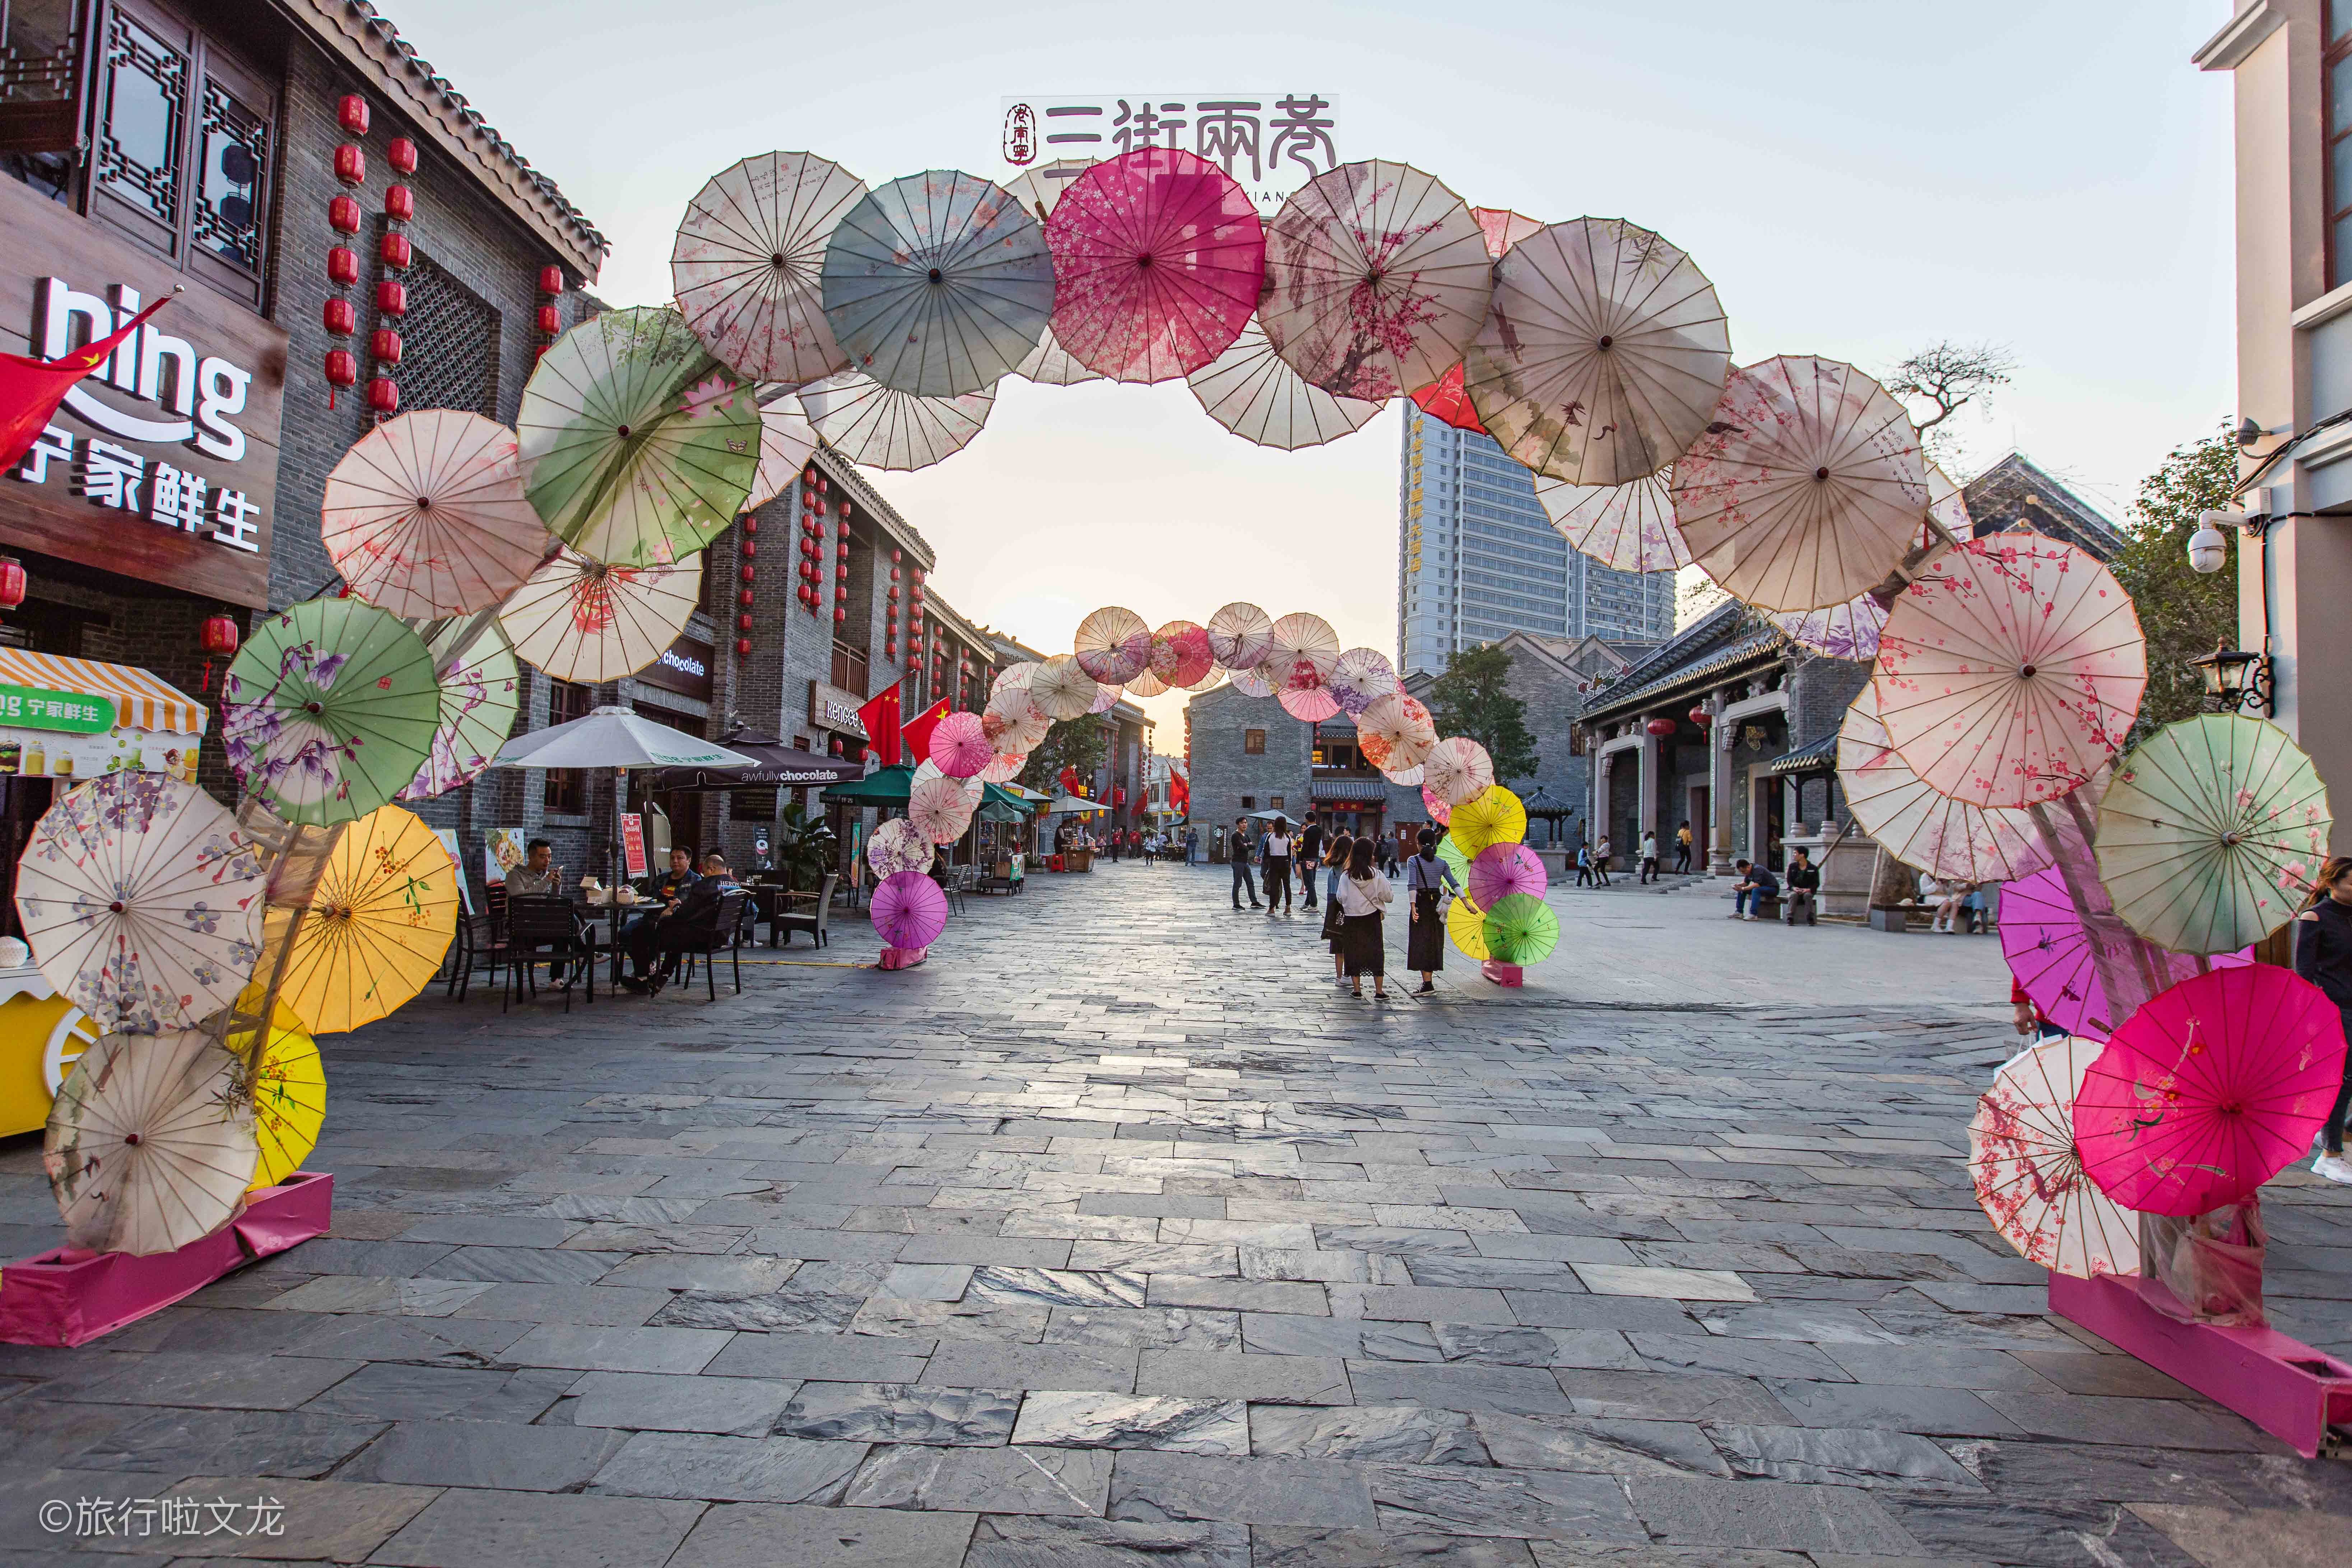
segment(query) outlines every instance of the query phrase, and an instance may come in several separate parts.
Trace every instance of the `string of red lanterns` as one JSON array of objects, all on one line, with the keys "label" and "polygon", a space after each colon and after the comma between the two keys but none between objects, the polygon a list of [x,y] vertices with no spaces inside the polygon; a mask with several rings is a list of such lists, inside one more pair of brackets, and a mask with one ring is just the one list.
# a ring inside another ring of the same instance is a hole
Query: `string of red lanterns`
[{"label": "string of red lanterns", "polygon": [[561,300],[568,287],[565,272],[560,265],[549,264],[541,268],[538,280],[541,301],[536,311],[535,322],[541,340],[535,350],[535,357],[543,356],[562,331]]},{"label": "string of red lanterns", "polygon": [[[340,241],[331,245],[326,262],[327,280],[335,292],[323,306],[323,329],[334,339],[350,339],[357,330],[357,310],[345,291],[359,283],[360,267],[356,250]],[[354,141],[336,146],[332,157],[333,173],[345,190],[330,200],[327,216],[331,233],[345,238],[355,237],[363,222],[361,205],[351,193],[364,184],[366,177],[365,150]],[[329,409],[334,409],[339,390],[356,384],[359,368],[358,357],[347,347],[332,346],[324,354],[323,372],[329,385]],[[365,136],[370,123],[370,110],[363,97],[346,94],[339,102],[338,119],[341,129],[352,137]]]},{"label": "string of red lanterns", "polygon": [[[381,281],[377,291],[378,322],[370,334],[369,355],[374,365],[367,388],[368,405],[379,420],[389,418],[400,409],[400,389],[396,376],[405,348],[397,323],[406,313],[405,284],[388,291],[382,284],[400,282],[388,277]],[[383,204],[384,230],[379,242],[379,258],[387,270],[404,273],[414,262],[413,246],[404,227],[415,216],[415,197],[410,186],[396,183],[387,187]],[[414,175],[418,161],[416,146],[404,137],[389,143],[386,157],[396,174]],[[398,310],[386,310],[387,299]]]}]

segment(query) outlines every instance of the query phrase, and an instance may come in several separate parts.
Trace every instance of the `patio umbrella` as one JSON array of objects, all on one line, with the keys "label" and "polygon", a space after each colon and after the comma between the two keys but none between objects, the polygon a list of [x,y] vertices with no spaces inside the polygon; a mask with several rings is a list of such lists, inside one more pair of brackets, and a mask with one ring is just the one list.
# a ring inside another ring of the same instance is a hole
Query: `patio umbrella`
[{"label": "patio umbrella", "polygon": [[1465,392],[1487,430],[1508,455],[1534,472],[1581,485],[1616,486],[1659,472],[1706,430],[1731,368],[1728,326],[1712,285],[1685,254],[1654,233],[1621,220],[1587,217],[1552,225],[1521,240],[1495,264],[1491,310],[1465,356]]},{"label": "patio umbrella", "polygon": [[1357,718],[1359,745],[1367,760],[1387,775],[1419,769],[1439,739],[1426,707],[1418,700],[1399,690],[1369,705]]},{"label": "patio umbrella", "polygon": [[943,776],[919,782],[912,786],[907,808],[907,818],[934,844],[950,844],[960,838],[970,826],[983,787],[975,779],[968,795],[965,781]]},{"label": "patio umbrella", "polygon": [[1075,657],[1080,670],[1100,683],[1125,684],[1151,667],[1151,632],[1149,624],[1133,611],[1120,606],[1106,606],[1090,613],[1079,625],[1074,639]]},{"label": "patio umbrella", "polygon": [[424,409],[397,416],[370,431],[350,447],[328,477],[320,515],[321,542],[352,593],[396,616],[424,617],[457,616],[489,609],[519,586],[547,553],[548,531],[525,496],[515,433],[479,415],[451,409]]},{"label": "patio umbrella", "polygon": [[883,879],[875,888],[870,903],[870,919],[887,948],[924,949],[936,941],[947,924],[949,908],[945,894],[930,878],[919,871],[902,870]]},{"label": "patio umbrella", "polygon": [[1040,342],[1056,297],[1054,267],[1041,226],[1004,189],[960,171],[932,170],[872,189],[841,221],[828,242],[822,270],[824,312],[854,368],[888,388],[920,397],[954,397],[982,392],[1013,370]]},{"label": "patio umbrella", "polygon": [[1633,572],[1675,570],[1691,564],[1691,552],[1675,519],[1671,489],[1673,471],[1671,468],[1613,486],[1587,486],[1539,476],[1534,480],[1537,498],[1564,540],[1574,549],[1614,571]]},{"label": "patio umbrella", "polygon": [[[1034,166],[1006,184],[1006,191],[1043,226],[1048,223],[1053,211],[1072,182],[1098,161],[1092,159],[1065,159]],[[1013,374],[1042,384],[1064,386],[1107,379],[1062,349],[1049,322],[1039,342]]]},{"label": "patio umbrella", "polygon": [[244,1064],[208,1035],[191,1028],[153,1036],[108,1035],[82,1054],[60,1089],[49,1115],[42,1162],[64,1219],[68,1247],[143,1257],[172,1252],[219,1229],[240,1213],[258,1157],[250,1102],[242,1089]]},{"label": "patio umbrella", "polygon": [[1440,740],[1424,759],[1424,795],[1433,795],[1456,811],[1496,784],[1491,756],[1479,742],[1459,736]]},{"label": "patio umbrella", "polygon": [[1939,877],[1973,882],[2007,881],[2046,861],[2035,824],[2024,810],[1981,807],[1947,795],[1926,784],[1894,748],[1880,720],[1877,689],[1865,683],[1849,707],[1841,724],[1837,754],[1838,781],[1856,822],[1895,858]]},{"label": "patio umbrella", "polygon": [[16,902],[24,935],[45,978],[91,1018],[98,1032],[152,1034],[192,1026],[234,1000],[258,960],[267,873],[228,810],[197,787],[160,773],[127,770],[102,774],[63,792],[34,826],[16,867]]},{"label": "patio umbrella", "polygon": [[711,353],[746,379],[798,386],[846,368],[849,357],[837,346],[823,310],[821,273],[827,245],[842,219],[868,195],[865,183],[828,160],[803,152],[775,152],[746,159],[712,178],[689,203],[674,244],[670,268],[679,312]]},{"label": "patio umbrella", "polygon": [[1045,225],[1054,282],[1051,326],[1063,350],[1114,381],[1149,384],[1190,375],[1231,347],[1257,306],[1265,266],[1265,230],[1247,192],[1225,172],[1192,153],[1151,145],[1091,165],[1070,183]]},{"label": "patio umbrella", "polygon": [[868,839],[866,851],[867,862],[878,879],[885,879],[899,872],[927,873],[937,855],[933,842],[919,826],[903,816],[881,823]]},{"label": "patio umbrella", "polygon": [[[2004,883],[2000,890],[1999,935],[2003,954],[2016,981],[2051,1023],[2071,1034],[2089,1033],[2103,1038],[2112,1035],[2121,1022],[2106,998],[2086,927],[2058,867],[2052,865]],[[2235,967],[2252,961],[2251,948],[2205,960],[2158,950],[2143,954],[2143,961],[2157,967],[2150,978],[2158,989],[2189,978],[2206,967]]]},{"label": "patio umbrella", "polygon": [[454,933],[460,903],[457,868],[434,829],[399,805],[385,805],[348,828],[332,849],[305,917],[297,928],[278,996],[313,1035],[343,1033],[392,1013],[415,997],[439,968]]},{"label": "patio umbrella", "polygon": [[1336,662],[1328,687],[1341,710],[1358,718],[1375,703],[1401,694],[1395,668],[1386,655],[1374,648],[1361,647],[1343,651]]},{"label": "patio umbrella", "polygon": [[814,454],[819,438],[795,393],[764,385],[758,388],[760,427],[759,461],[742,510],[754,511],[782,494]]},{"label": "patio umbrella", "polygon": [[1526,894],[1540,900],[1549,885],[1549,874],[1540,858],[1522,842],[1497,842],[1489,843],[1471,860],[1466,885],[1468,896],[1482,908],[1492,908],[1509,894]]},{"label": "patio umbrella", "polygon": [[995,395],[992,387],[954,396],[922,396],[893,389],[856,369],[833,375],[803,388],[797,396],[813,426],[823,439],[849,461],[887,470],[913,471],[931,466],[970,444],[988,420]]},{"label": "patio umbrella", "polygon": [[[252,1077],[252,1111],[258,1157],[248,1192],[277,1184],[300,1167],[315,1147],[324,1122],[326,1083],[320,1054],[313,1037],[303,1030],[299,1019],[281,1004],[272,1015],[266,1044],[257,1053],[250,1027],[228,1035],[228,1048],[243,1060],[258,1061]],[[257,1007],[260,999],[248,994]]]},{"label": "patio umbrella", "polygon": [[568,549],[562,549],[501,607],[499,622],[516,651],[526,661],[553,678],[592,685],[615,680],[653,664],[678,637],[698,604],[703,563],[698,555],[674,564],[646,567],[608,567]]},{"label": "patio umbrella", "polygon": [[572,327],[542,353],[523,392],[517,425],[527,497],[551,532],[583,554],[606,564],[638,567],[673,563],[701,550],[730,524],[746,502],[761,460],[761,423],[752,387],[712,357],[676,310],[637,308],[606,311]]},{"label": "patio umbrella", "polygon": [[[1493,956],[1486,942],[1484,910],[1467,896],[1457,896],[1447,906],[1445,918],[1448,936],[1455,947],[1468,958],[1482,962]],[[1444,858],[1444,850],[1441,845],[1440,855]]]},{"label": "patio umbrella", "polygon": [[1482,929],[1488,957],[1504,963],[1524,965],[1540,962],[1553,952],[1559,941],[1559,927],[1557,916],[1540,898],[1523,892],[1507,895],[1486,910]]},{"label": "patio umbrella", "polygon": [[1896,599],[1882,637],[1873,681],[1889,741],[1930,786],[1959,799],[1988,806],[2020,807],[2065,795],[2096,773],[2118,750],[2137,713],[2146,679],[2146,647],[2130,597],[2098,560],[2069,545],[2036,535],[2011,534],[1974,542],[1934,558]]},{"label": "patio umbrella", "polygon": [[[1433,792],[1425,778],[1420,789],[1424,808],[1431,812],[1433,821],[1443,826],[1450,826],[1452,805]],[[1444,847],[1444,841],[1441,841],[1441,856]],[[1462,864],[1465,868],[1467,862],[1465,857]],[[1428,772],[1424,763],[1424,774]]]},{"label": "patio umbrella", "polygon": [[2170,723],[2125,755],[2101,804],[2095,839],[2099,873],[2122,920],[2152,942],[2182,953],[2225,952],[2261,940],[2292,917],[2327,855],[2332,817],[2326,789],[2310,758],[2284,729],[2269,721],[2236,715],[2205,715]]},{"label": "patio umbrella", "polygon": [[1071,720],[1088,714],[1098,693],[1098,682],[1083,669],[1074,655],[1060,655],[1047,660],[1032,678],[1026,689],[1029,700],[1037,710],[1052,720]]},{"label": "patio umbrella", "polygon": [[952,711],[943,716],[931,731],[929,757],[948,776],[970,779],[986,767],[995,754],[980,714],[963,711]]},{"label": "patio umbrella", "polygon": [[623,705],[602,705],[583,718],[513,737],[501,751],[495,767],[629,769],[652,767],[717,768],[755,766],[756,759],[642,716]]},{"label": "patio umbrella", "polygon": [[1150,674],[1167,688],[1196,690],[1213,685],[1222,673],[1215,660],[1206,629],[1196,623],[1180,619],[1168,622],[1151,634]]},{"label": "patio umbrella", "polygon": [[[1436,381],[1412,392],[1409,397],[1427,414],[1458,428],[1482,435],[1487,434],[1464,390],[1464,365],[1458,361]],[[1471,207],[1470,214],[1477,223],[1490,257],[1497,261],[1519,241],[1544,229],[1542,221],[1506,209]]]},{"label": "patio umbrella", "polygon": [[2152,997],[2124,1023],[2086,1073],[2074,1109],[2074,1128],[2087,1173],[2107,1195],[2126,1208],[2171,1215],[2195,1215],[2243,1198],[2305,1153],[2327,1119],[2343,1079],[2347,1045],[2338,1010],[2316,986],[2284,968],[2253,964],[2196,976]]},{"label": "patio umbrella", "polygon": [[2086,1176],[2075,1141],[2073,1109],[2084,1074],[2104,1047],[2102,1042],[2067,1037],[2030,1046],[2002,1065],[1980,1100],[1969,1127],[1970,1172],[1978,1201],[2000,1235],[2028,1260],[2059,1273],[2087,1279],[2103,1274],[2132,1275],[2140,1265],[2137,1216],[2120,1208]]},{"label": "patio umbrella", "polygon": [[478,623],[469,619],[452,623],[435,634],[427,646],[438,672],[439,710],[426,760],[396,798],[413,801],[429,800],[472,781],[487,770],[512,729],[521,700],[520,663],[500,622],[482,624],[462,648],[452,646]]},{"label": "patio umbrella", "polygon": [[1674,512],[1696,563],[1731,595],[1767,611],[1801,611],[1840,604],[1877,585],[1900,563],[1915,541],[1930,500],[1916,431],[1906,410],[1886,390],[1849,364],[1810,357],[1785,356],[1733,372],[1702,436],[1674,462]]},{"label": "patio umbrella", "polygon": [[1336,395],[1310,384],[1276,353],[1262,328],[1253,320],[1224,352],[1187,376],[1188,384],[1205,413],[1225,428],[1257,445],[1287,451],[1322,445],[1359,429],[1381,410],[1380,402]]},{"label": "patio umbrella", "polygon": [[1460,198],[1434,177],[1402,163],[1366,161],[1339,166],[1314,178],[1288,197],[1267,230],[1265,289],[1257,317],[1276,352],[1310,384],[1339,395],[1381,403],[1434,380],[1461,359],[1486,315],[1494,264],[1480,227]]},{"label": "patio umbrella", "polygon": [[1231,672],[1256,669],[1274,651],[1274,623],[1262,607],[1244,602],[1232,602],[1214,612],[1206,626],[1212,654],[1217,664]]},{"label": "patio umbrella", "polygon": [[229,762],[245,786],[289,823],[323,825],[356,820],[394,798],[427,762],[440,711],[440,692],[433,660],[423,640],[399,619],[358,599],[308,600],[258,621],[229,668],[223,689],[223,736]]},{"label": "patio umbrella", "polygon": [[1496,784],[1470,799],[1454,804],[1449,824],[1449,833],[1465,855],[1477,856],[1491,845],[1523,842],[1528,821],[1523,805],[1514,793]]}]

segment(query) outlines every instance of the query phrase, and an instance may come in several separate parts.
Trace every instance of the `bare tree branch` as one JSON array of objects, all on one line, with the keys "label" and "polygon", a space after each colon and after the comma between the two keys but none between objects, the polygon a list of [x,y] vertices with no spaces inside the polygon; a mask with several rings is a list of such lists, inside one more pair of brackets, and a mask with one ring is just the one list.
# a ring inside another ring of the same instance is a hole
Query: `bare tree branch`
[{"label": "bare tree branch", "polygon": [[1923,438],[1971,403],[1988,402],[1996,388],[2008,384],[2016,367],[2015,356],[2004,346],[1990,343],[1969,345],[1944,339],[1909,356],[1889,372],[1883,384],[1898,397],[1934,406],[1934,416],[1914,421]]}]

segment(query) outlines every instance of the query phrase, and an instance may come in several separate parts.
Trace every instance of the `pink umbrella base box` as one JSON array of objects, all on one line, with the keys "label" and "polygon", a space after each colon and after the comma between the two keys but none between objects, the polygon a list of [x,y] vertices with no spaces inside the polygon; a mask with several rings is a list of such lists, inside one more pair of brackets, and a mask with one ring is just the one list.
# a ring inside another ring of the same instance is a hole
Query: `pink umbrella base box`
[{"label": "pink umbrella base box", "polygon": [[1490,959],[1481,962],[1481,974],[1489,982],[1504,987],[1519,987],[1524,985],[1524,970],[1522,966]]},{"label": "pink umbrella base box", "polygon": [[922,963],[928,958],[928,946],[920,948],[885,947],[881,952],[876,967],[882,970],[890,971],[908,969]]},{"label": "pink umbrella base box", "polygon": [[2103,1276],[2087,1279],[2053,1273],[2049,1280],[2050,1309],[2128,1352],[2148,1365],[2213,1399],[2312,1458],[2325,1444],[2330,1426],[2352,1426],[2352,1366],[2273,1329],[2216,1326],[2179,1321],[2151,1306],[2141,1292],[2164,1287],[2135,1277]]},{"label": "pink umbrella base box", "polygon": [[79,1346],[170,1306],[234,1270],[325,1233],[331,1226],[333,1180],[330,1173],[296,1173],[280,1184],[253,1193],[243,1214],[215,1233],[170,1253],[145,1256],[55,1249],[0,1268],[0,1342],[60,1347]]}]

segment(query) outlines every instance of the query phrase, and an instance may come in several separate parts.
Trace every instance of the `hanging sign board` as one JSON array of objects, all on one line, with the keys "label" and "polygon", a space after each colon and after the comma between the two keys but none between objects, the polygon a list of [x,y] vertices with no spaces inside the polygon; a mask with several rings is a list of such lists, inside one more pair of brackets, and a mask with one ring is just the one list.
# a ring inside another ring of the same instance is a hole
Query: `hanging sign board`
[{"label": "hanging sign board", "polygon": [[1335,144],[1336,110],[1330,96],[1304,90],[1203,93],[1041,94],[1003,99],[998,133],[1004,180],[1058,161],[1108,159],[1153,145],[1181,150],[1217,164],[1246,189],[1263,215],[1271,215],[1297,188],[1343,162]]},{"label": "hanging sign board", "polygon": [[102,696],[0,682],[0,725],[91,735],[114,729],[116,716],[113,701]]},{"label": "hanging sign board", "polygon": [[627,813],[620,817],[625,854],[625,874],[631,878],[645,876],[648,871],[648,861],[642,814]]}]

